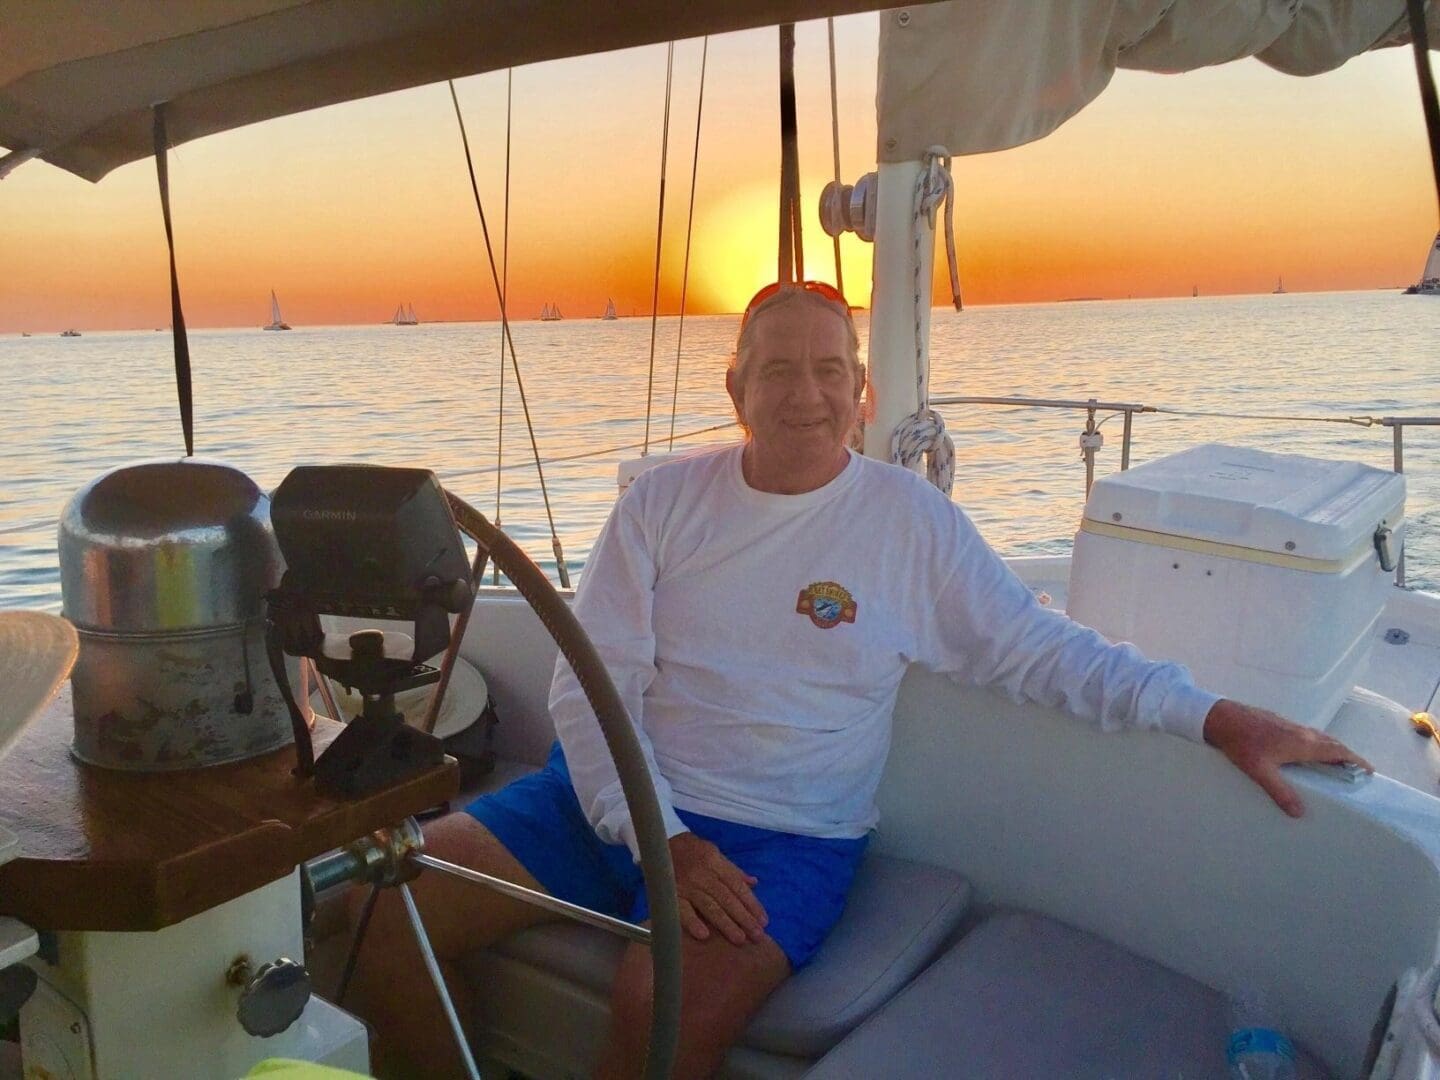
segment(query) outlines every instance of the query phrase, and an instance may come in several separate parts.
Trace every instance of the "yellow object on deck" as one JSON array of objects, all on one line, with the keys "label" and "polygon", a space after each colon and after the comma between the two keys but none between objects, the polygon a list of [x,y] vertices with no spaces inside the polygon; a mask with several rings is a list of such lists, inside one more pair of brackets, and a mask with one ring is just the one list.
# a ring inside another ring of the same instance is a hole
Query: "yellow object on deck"
[{"label": "yellow object on deck", "polygon": [[246,1078],[264,1077],[268,1080],[354,1080],[364,1078],[364,1074],[312,1063],[287,1059],[268,1059],[258,1063],[246,1074]]}]

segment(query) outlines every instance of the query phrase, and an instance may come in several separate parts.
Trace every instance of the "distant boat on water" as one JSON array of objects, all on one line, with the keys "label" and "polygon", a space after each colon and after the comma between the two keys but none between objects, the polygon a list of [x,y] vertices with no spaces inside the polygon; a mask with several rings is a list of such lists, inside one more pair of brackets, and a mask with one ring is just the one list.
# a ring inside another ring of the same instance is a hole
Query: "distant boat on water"
[{"label": "distant boat on water", "polygon": [[[70,328],[61,332],[59,336],[64,337],[78,337],[82,336],[80,331]],[[24,336],[29,336],[28,334]]]},{"label": "distant boat on water", "polygon": [[419,321],[414,311],[413,304],[409,305],[401,304],[397,309],[391,321],[392,324],[409,326],[418,325]]},{"label": "distant boat on water", "polygon": [[1425,295],[1440,296],[1440,233],[1437,233],[1431,247],[1419,282],[1406,288],[1403,292],[1410,295]]},{"label": "distant boat on water", "polygon": [[1277,295],[1284,294],[1288,291],[1283,286],[1283,277],[1277,277],[1277,285],[1272,291],[1272,295]]},{"label": "distant boat on water", "polygon": [[607,304],[601,319],[609,321],[618,319],[615,306],[612,299],[607,299]]},{"label": "distant boat on water", "polygon": [[540,321],[560,321],[563,317],[557,304],[546,303],[542,307],[542,311],[540,317]]},{"label": "distant boat on water", "polygon": [[271,297],[271,322],[262,329],[269,331],[292,330],[291,326],[284,322],[276,294],[272,288]]},{"label": "distant boat on water", "polygon": [[1198,285],[1192,285],[1192,298],[1198,297]]}]

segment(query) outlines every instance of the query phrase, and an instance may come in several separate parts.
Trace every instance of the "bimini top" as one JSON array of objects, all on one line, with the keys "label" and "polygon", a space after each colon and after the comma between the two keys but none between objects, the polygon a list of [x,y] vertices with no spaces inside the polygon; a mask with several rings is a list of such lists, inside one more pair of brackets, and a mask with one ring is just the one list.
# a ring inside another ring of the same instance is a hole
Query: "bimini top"
[{"label": "bimini top", "polygon": [[[270,118],[395,90],[545,60],[879,8],[876,0],[639,0],[583,5],[561,0],[214,0],[198,4],[158,4],[144,0],[49,0],[8,6],[0,39],[0,145],[11,151],[0,172],[34,156],[91,180],[153,151],[152,106],[166,102],[166,126],[171,145]],[[881,16],[879,161],[917,160],[932,143],[956,153],[984,153],[1040,138],[1082,108],[1105,87],[1117,65],[1170,73],[1253,55],[1283,71],[1302,75],[1327,70],[1366,50],[1409,42],[1404,0],[1065,0],[957,0],[892,9]],[[1440,4],[1429,4],[1429,40],[1440,40]]]},{"label": "bimini top", "polygon": [[92,181],[153,151],[152,106],[167,102],[166,125],[171,145],[271,118],[396,90],[546,60],[879,8],[879,0],[654,0],[588,4],[559,0],[208,0],[202,3],[155,3],[151,0],[50,0],[6,5],[0,42],[0,145],[11,151],[10,167],[36,156]]}]

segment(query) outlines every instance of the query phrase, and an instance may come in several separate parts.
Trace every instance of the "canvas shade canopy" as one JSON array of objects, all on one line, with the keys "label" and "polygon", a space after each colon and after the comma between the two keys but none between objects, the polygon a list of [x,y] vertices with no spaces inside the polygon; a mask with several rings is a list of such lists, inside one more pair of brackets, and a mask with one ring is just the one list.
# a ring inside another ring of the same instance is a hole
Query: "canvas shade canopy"
[{"label": "canvas shade canopy", "polygon": [[[1325,72],[1368,50],[1411,43],[1405,0],[954,0],[946,3],[886,11],[881,22],[877,161],[917,161],[935,144],[958,156],[1002,150],[1045,137],[1099,95],[1119,67],[1171,74],[1252,57],[1294,76]],[[1440,2],[1430,0],[1426,9],[1426,36],[1433,49],[1440,40]]]},{"label": "canvas shade canopy", "polygon": [[546,60],[880,8],[874,0],[607,0],[593,3],[555,0],[204,0],[184,4],[147,0],[0,0],[0,146],[10,150],[10,166],[35,156],[94,182],[118,166],[153,153],[152,106],[165,101],[170,144],[317,107],[468,75]]},{"label": "canvas shade canopy", "polygon": [[[166,101],[170,144],[330,104],[501,68],[676,39],[876,9],[874,0],[711,0],[580,3],[552,0],[208,0],[184,5],[144,0],[0,0],[0,145],[11,151],[9,165],[36,156],[92,181],[153,151],[151,106]],[[935,143],[959,154],[994,151],[1043,137],[1099,94],[1118,66],[1175,73],[1253,55],[1282,71],[1305,75],[1331,69],[1360,52],[1409,42],[1403,0],[955,0],[891,10],[881,17],[880,161],[914,160]],[[1426,17],[1432,43],[1440,39],[1440,4],[1430,2]]]}]

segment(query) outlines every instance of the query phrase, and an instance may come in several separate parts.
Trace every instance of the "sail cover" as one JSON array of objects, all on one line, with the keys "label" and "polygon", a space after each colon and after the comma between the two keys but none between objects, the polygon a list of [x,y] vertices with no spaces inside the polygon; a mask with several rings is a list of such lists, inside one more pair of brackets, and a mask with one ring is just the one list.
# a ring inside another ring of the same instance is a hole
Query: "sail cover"
[{"label": "sail cover", "polygon": [[477,73],[563,57],[881,8],[875,0],[631,0],[578,4],[570,0],[210,0],[192,3],[158,3],[153,0],[0,0],[0,145],[11,152],[11,163],[37,156],[90,180],[153,151],[151,106],[167,101],[167,128],[173,146],[206,134],[330,104]]},{"label": "sail cover", "polygon": [[[1168,73],[1187,71],[1252,56],[1281,71],[1301,76],[1328,71],[1367,50],[1410,43],[1405,0],[954,0],[944,3],[886,11],[881,20],[877,161],[917,160],[934,144],[954,154],[975,154],[1005,149],[1044,137],[1102,93],[1117,67]],[[1425,17],[1431,48],[1440,42],[1440,4],[1431,0]]]}]

